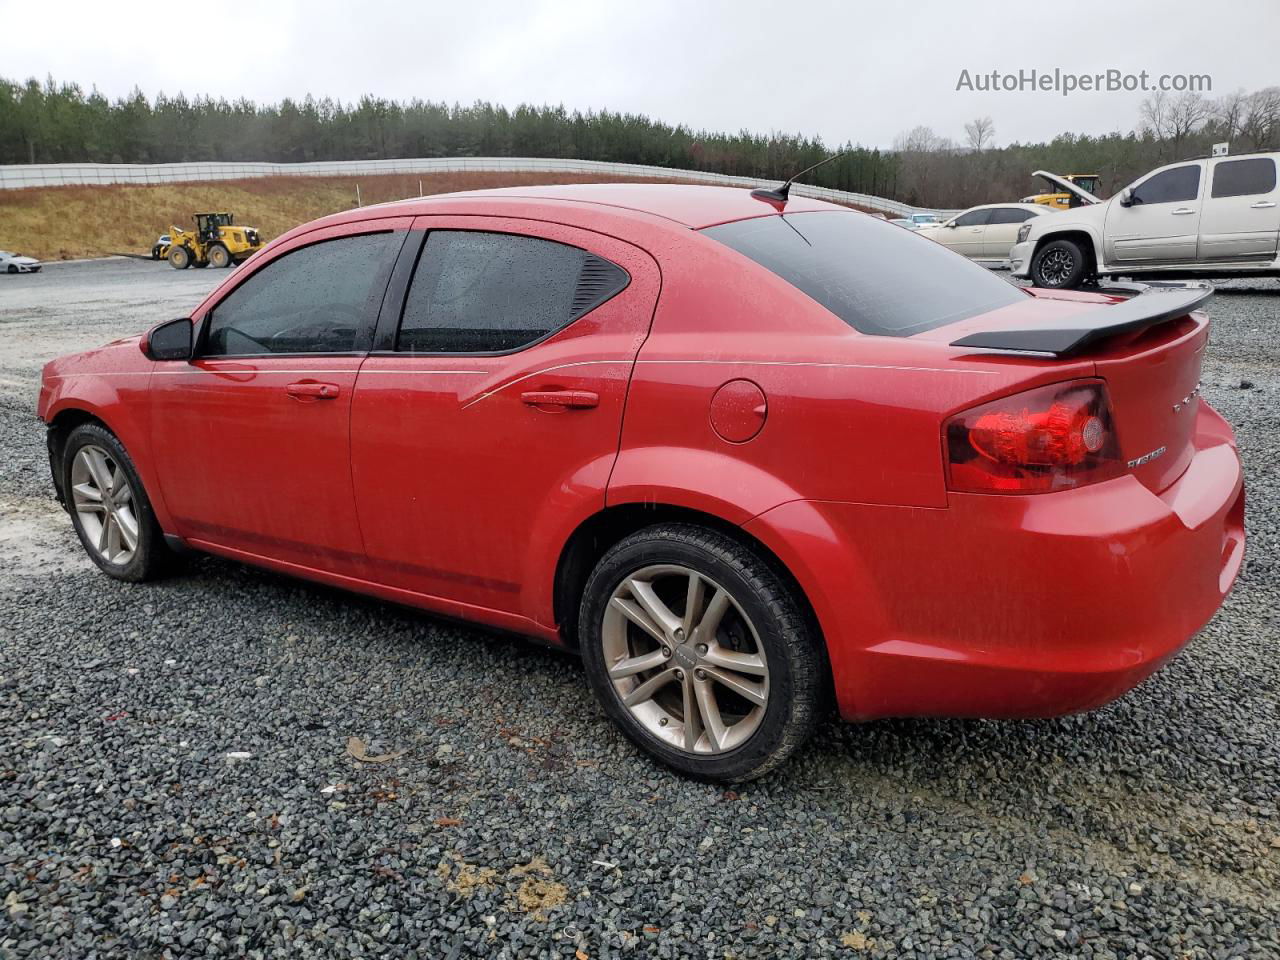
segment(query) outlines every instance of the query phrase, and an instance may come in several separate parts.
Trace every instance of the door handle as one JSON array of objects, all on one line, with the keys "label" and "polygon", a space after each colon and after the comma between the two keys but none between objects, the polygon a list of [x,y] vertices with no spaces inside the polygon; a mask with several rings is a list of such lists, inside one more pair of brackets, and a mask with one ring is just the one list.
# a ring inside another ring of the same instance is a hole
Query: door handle
[{"label": "door handle", "polygon": [[287,385],[286,392],[289,396],[299,399],[333,399],[339,396],[340,388],[336,384],[307,381],[301,381]]},{"label": "door handle", "polygon": [[1260,201],[1255,203],[1251,204],[1251,209],[1267,209],[1276,207],[1276,203],[1272,201]]},{"label": "door handle", "polygon": [[521,401],[532,406],[559,406],[569,408],[592,408],[597,406],[599,402],[599,396],[596,392],[581,390],[548,390],[544,391],[529,391],[521,394]]},{"label": "door handle", "polygon": [[1188,215],[1193,214],[1196,212],[1194,208],[1180,207],[1181,208],[1176,208],[1172,211],[1172,215]]}]

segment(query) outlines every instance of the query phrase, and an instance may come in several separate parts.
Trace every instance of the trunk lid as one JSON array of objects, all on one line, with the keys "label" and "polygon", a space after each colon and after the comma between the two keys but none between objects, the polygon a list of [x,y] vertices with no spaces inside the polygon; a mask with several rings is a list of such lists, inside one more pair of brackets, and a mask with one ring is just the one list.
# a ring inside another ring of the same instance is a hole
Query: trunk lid
[{"label": "trunk lid", "polygon": [[1161,492],[1181,476],[1193,456],[1192,438],[1200,400],[1199,391],[1201,366],[1208,339],[1208,319],[1201,313],[1149,329],[1132,340],[1103,344],[1094,359],[1097,374],[1106,382],[1120,447],[1130,472],[1142,483],[1154,492]]}]

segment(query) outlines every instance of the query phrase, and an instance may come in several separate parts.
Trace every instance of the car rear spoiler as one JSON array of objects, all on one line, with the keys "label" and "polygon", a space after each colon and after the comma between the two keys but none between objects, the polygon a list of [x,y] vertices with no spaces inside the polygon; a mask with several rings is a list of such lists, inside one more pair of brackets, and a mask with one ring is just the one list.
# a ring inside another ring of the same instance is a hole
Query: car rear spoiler
[{"label": "car rear spoiler", "polygon": [[1065,357],[1079,352],[1100,340],[1149,328],[1181,317],[1204,306],[1213,295],[1213,288],[1205,284],[1187,284],[1157,281],[1148,283],[1116,283],[1098,288],[1096,292],[1129,298],[1113,305],[1083,304],[1080,313],[1045,326],[974,333],[952,342],[953,346],[1056,357]]}]

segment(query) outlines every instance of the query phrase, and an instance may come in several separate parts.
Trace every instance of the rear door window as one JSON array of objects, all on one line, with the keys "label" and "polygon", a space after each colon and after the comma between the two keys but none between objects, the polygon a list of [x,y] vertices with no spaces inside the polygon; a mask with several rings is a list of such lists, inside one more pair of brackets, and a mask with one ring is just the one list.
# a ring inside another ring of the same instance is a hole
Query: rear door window
[{"label": "rear door window", "polygon": [[1220,161],[1214,168],[1211,194],[1212,198],[1221,198],[1268,194],[1275,190],[1277,180],[1275,160],[1268,158],[1250,158],[1232,161]]},{"label": "rear door window", "polygon": [[875,218],[853,212],[820,211],[795,214],[764,216],[706,228],[703,232],[778,275],[862,333],[904,337],[1026,300],[1028,294],[966,258],[927,238]]},{"label": "rear door window", "polygon": [[1031,211],[1014,208],[998,208],[992,211],[991,224],[1010,224],[1021,223],[1029,219],[1036,214]]},{"label": "rear door window", "polygon": [[397,351],[415,353],[502,353],[521,349],[544,339],[625,289],[630,277],[619,266],[579,248],[537,237],[482,231],[440,230],[429,233],[406,298],[396,346]]}]

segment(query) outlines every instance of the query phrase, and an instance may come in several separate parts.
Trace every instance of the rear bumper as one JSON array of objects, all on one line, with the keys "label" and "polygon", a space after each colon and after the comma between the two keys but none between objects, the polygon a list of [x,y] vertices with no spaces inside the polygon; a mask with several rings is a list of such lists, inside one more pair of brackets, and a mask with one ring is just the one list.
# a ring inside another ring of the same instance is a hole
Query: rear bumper
[{"label": "rear bumper", "polygon": [[1097,707],[1130,690],[1172,657],[1215,614],[1239,571],[1244,552],[1244,495],[1240,465],[1230,427],[1202,403],[1189,467],[1177,481],[1157,495],[1129,476],[1072,491],[1029,496],[951,494],[945,510],[798,501],[775,508],[746,525],[790,565],[812,601],[826,638],[840,711],[848,719],[919,715],[1010,717],[1053,716]]}]

